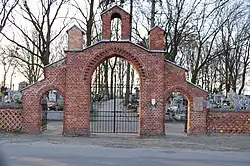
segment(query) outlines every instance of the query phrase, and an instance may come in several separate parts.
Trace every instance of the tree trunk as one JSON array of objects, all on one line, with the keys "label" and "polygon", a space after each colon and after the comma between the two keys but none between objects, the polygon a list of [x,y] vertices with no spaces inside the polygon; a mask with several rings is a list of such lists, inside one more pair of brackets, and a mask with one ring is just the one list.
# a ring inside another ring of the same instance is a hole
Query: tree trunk
[{"label": "tree trunk", "polygon": [[113,89],[114,86],[112,85],[116,84],[114,82],[114,72],[117,61],[117,57],[115,57],[114,65],[112,67],[110,64],[111,70],[111,75],[110,73],[111,78],[110,85],[110,98],[113,99],[114,97],[114,87]]},{"label": "tree trunk", "polygon": [[6,82],[7,72],[4,72],[3,85],[5,88]]},{"label": "tree trunk", "polygon": [[109,89],[108,85],[109,87],[108,80],[108,60],[104,60],[106,61],[102,64],[104,64],[104,95],[109,98]]},{"label": "tree trunk", "polygon": [[191,83],[192,82],[194,84],[198,83],[197,82],[198,70],[194,70],[192,73]]},{"label": "tree trunk", "polygon": [[133,91],[134,79],[134,71],[135,73],[134,69],[132,69],[131,74],[131,84],[130,91],[132,92]]},{"label": "tree trunk", "polygon": [[87,22],[86,38],[87,42],[86,40],[86,45],[89,46],[91,45],[92,39],[92,29],[94,22],[94,0],[91,0],[90,5],[89,18]]},{"label": "tree trunk", "polygon": [[131,24],[130,29],[130,35],[129,39],[131,40],[132,32],[132,23],[133,9],[133,0],[130,0],[130,17],[131,15],[130,20],[130,26]]},{"label": "tree trunk", "polygon": [[245,79],[247,68],[244,64],[243,74],[242,72],[242,77],[241,86],[238,93],[240,96],[242,94],[245,84]]},{"label": "tree trunk", "polygon": [[97,94],[100,94],[101,90],[101,68],[102,67],[98,66],[98,77],[97,75],[98,79],[97,85],[98,83],[97,87],[98,85]]},{"label": "tree trunk", "polygon": [[126,75],[127,73],[126,78],[126,89],[125,96],[125,100],[124,104],[127,105],[129,104],[129,100],[130,88],[130,65],[131,64],[127,63],[127,70]]},{"label": "tree trunk", "polygon": [[151,7],[151,18],[150,21],[151,19],[151,23],[150,27],[153,28],[155,25],[155,6],[156,0],[151,0],[151,4],[152,2]]}]

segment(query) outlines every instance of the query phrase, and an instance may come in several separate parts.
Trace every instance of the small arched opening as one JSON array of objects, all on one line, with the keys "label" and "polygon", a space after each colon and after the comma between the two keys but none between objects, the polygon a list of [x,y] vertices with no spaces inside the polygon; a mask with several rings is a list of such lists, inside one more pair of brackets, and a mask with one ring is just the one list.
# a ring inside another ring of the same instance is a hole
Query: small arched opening
[{"label": "small arched opening", "polygon": [[41,117],[42,121],[41,122],[41,131],[45,131],[46,129],[46,132],[52,134],[61,135],[63,131],[63,123],[64,115],[63,117],[64,111],[64,101],[63,97],[59,91],[52,89],[54,90],[48,90],[42,94],[41,101],[42,116]]},{"label": "small arched opening", "polygon": [[136,69],[125,59],[117,55],[112,55],[105,58],[96,68],[92,75],[91,90],[90,129],[91,133],[138,133],[139,119],[140,101],[139,103],[140,95],[140,76]]},{"label": "small arched opening", "polygon": [[121,34],[122,30],[122,26],[121,15],[117,13],[113,13],[111,17],[111,22],[110,26],[111,24],[110,29],[111,27],[110,32],[111,32],[110,36],[110,40],[113,41],[120,41],[122,37],[121,38],[122,32]]},{"label": "small arched opening", "polygon": [[187,133],[187,131],[189,127],[189,119],[190,109],[191,103],[189,98],[187,95],[180,91],[173,91],[167,96],[165,104],[165,117],[166,129],[166,133],[167,135],[174,134],[182,134]]}]

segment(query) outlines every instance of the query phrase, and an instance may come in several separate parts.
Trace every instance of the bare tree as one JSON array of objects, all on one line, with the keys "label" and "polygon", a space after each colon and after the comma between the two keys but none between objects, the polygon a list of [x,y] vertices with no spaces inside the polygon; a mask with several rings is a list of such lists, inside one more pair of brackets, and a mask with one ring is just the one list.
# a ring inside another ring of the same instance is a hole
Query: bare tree
[{"label": "bare tree", "polygon": [[[199,14],[198,12],[199,17],[196,22],[194,22],[193,26],[195,31],[194,32],[194,40],[196,47],[196,51],[194,55],[194,56],[189,59],[189,64],[192,75],[191,82],[195,84],[196,84],[199,76],[199,73],[204,66],[212,60],[218,56],[222,55],[222,53],[220,49],[214,49],[215,45],[215,41],[219,33],[223,26],[231,16],[235,14],[235,11],[237,14],[237,10],[240,6],[239,4],[235,4],[234,8],[233,8],[225,13],[223,9],[227,8],[226,7],[226,4],[231,5],[228,1],[223,1],[219,2],[215,1],[214,3],[206,4],[204,4],[202,9]],[[216,19],[220,18],[220,20],[219,21]],[[224,17],[220,16],[224,15]]]},{"label": "bare tree", "polygon": [[[220,30],[220,32],[216,40],[217,50],[220,50],[221,54],[220,59],[218,59],[220,62],[216,68],[219,74],[220,72],[220,84],[219,89],[222,90],[225,84],[226,95],[231,89],[236,92],[239,81],[241,77],[245,77],[243,66],[244,62],[242,61],[247,60],[247,54],[244,55],[244,45],[246,45],[246,41],[249,37],[248,32],[249,26],[249,22],[246,18],[248,14],[247,14],[245,9],[242,3],[239,2],[225,8],[223,14],[218,19],[226,20],[225,21]],[[233,12],[233,13],[229,15],[227,14]],[[244,78],[242,81],[245,82]]]},{"label": "bare tree", "polygon": [[[77,1],[75,0],[70,4],[80,13],[80,16],[76,16],[74,19],[76,20],[78,24],[81,28],[86,34],[86,44],[87,46],[91,45],[93,36],[93,31],[95,20],[95,16],[98,10],[97,9],[95,6],[95,0],[85,0],[84,3],[85,4],[84,6]],[[80,18],[77,18],[78,17]]]},{"label": "bare tree", "polygon": [[[21,15],[24,20],[28,22],[28,23],[37,34],[37,42],[33,42],[32,33],[25,31],[22,26],[18,24],[14,17],[10,18],[9,20],[11,23],[18,31],[20,33],[36,47],[36,53],[30,48],[26,48],[26,43],[22,43],[15,39],[3,33],[2,34],[10,41],[17,45],[18,47],[23,49],[35,56],[41,60],[43,66],[50,64],[51,43],[55,41],[55,40],[63,31],[69,23],[67,20],[68,9],[64,11],[64,16],[60,20],[62,21],[62,25],[58,31],[52,31],[59,18],[59,14],[62,8],[67,5],[68,0],[62,0],[58,1],[50,0],[46,1],[40,0],[37,4],[38,10],[33,7],[31,8],[29,3],[25,0],[19,6],[21,12],[16,12]],[[14,55],[12,56],[24,62],[26,61],[22,58]]]},{"label": "bare tree", "polygon": [[11,13],[17,5],[19,1],[20,0],[1,0],[0,3],[0,31],[1,33],[3,29],[6,24],[9,17]]},{"label": "bare tree", "polygon": [[242,75],[241,79],[241,83],[238,94],[242,94],[243,91],[245,86],[246,81],[247,71],[249,70],[250,64],[250,41],[249,38],[246,42],[243,55],[242,59],[243,67]]},{"label": "bare tree", "polygon": [[13,50],[13,57],[20,57],[20,59],[17,59],[18,67],[17,65],[17,70],[27,79],[29,84],[32,84],[38,81],[42,76],[42,69],[43,67],[41,59],[39,58],[34,54],[31,54],[33,53],[27,51],[27,49],[30,50],[35,53],[38,53],[38,49],[37,48],[33,43],[38,43],[38,36],[36,31],[34,29],[32,36],[31,35],[32,43],[28,38],[27,36],[23,36],[23,42],[25,45],[26,49],[18,47],[15,48],[15,50]]},{"label": "bare tree", "polygon": [[6,86],[7,76],[11,69],[12,69],[12,72],[13,74],[16,66],[16,62],[15,59],[11,57],[12,51],[10,50],[9,49],[7,45],[6,48],[1,48],[1,52],[0,61],[3,66],[3,71],[4,69],[3,76],[3,84],[4,88]]}]

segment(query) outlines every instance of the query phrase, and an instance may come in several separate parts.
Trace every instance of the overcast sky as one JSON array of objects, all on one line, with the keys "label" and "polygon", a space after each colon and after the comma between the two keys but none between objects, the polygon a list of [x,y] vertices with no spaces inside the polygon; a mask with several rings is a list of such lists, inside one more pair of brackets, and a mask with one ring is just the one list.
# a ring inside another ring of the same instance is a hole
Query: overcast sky
[{"label": "overcast sky", "polygon": [[[18,83],[23,81],[26,80],[22,75],[17,72],[16,72],[15,76],[14,74],[13,82],[15,89],[16,91],[18,87]],[[30,28],[26,22],[25,24],[25,22],[17,13],[15,16],[19,23],[28,28]],[[31,5],[34,10],[37,11],[37,4],[38,0],[28,0],[29,5]],[[16,33],[16,31],[7,26],[4,30],[5,31],[11,34],[12,34],[14,30],[15,32]],[[247,81],[246,88],[247,89],[249,89],[245,92],[248,94],[250,94],[250,81]],[[64,14],[67,9],[66,8],[60,11],[62,12],[58,15],[60,16],[64,16]],[[1,45],[8,44],[9,42],[3,39],[1,42]],[[75,15],[75,10],[71,9],[70,11],[70,15]],[[8,86],[10,82],[10,77],[8,76],[6,83]],[[0,72],[2,73],[3,71],[3,66],[4,65],[0,64]],[[85,2],[84,0],[80,1],[80,0],[78,1],[82,3],[81,6],[87,6],[83,3]],[[0,80],[2,83],[3,79],[3,75],[4,74],[0,74]],[[61,24],[59,23],[55,24],[58,26]],[[250,0],[245,0],[249,2],[250,5]],[[75,23],[73,23],[69,26],[71,26]],[[54,28],[56,29],[57,27],[55,26]],[[63,33],[65,34],[66,32],[64,31]],[[18,34],[16,34],[14,35],[18,36]]]}]

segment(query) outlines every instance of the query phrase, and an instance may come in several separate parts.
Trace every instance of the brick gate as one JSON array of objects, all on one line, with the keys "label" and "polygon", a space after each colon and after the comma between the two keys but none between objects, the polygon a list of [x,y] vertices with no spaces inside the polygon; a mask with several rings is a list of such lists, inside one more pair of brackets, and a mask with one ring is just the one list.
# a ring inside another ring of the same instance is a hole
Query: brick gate
[{"label": "brick gate", "polygon": [[[152,29],[149,34],[149,50],[130,41],[131,28],[130,20],[131,16],[120,7],[115,6],[102,13],[102,39],[101,41],[86,48],[83,47],[84,43],[83,33],[78,27],[74,26],[67,31],[68,35],[68,48],[65,58],[48,66],[45,67],[45,79],[35,84],[28,87],[24,90],[23,96],[22,131],[29,133],[39,133],[41,130],[42,117],[41,98],[46,91],[54,89],[60,92],[65,100],[64,108],[63,135],[75,136],[90,135],[90,123],[91,83],[92,75],[97,66],[107,59],[116,56],[123,58],[135,67],[140,77],[139,127],[138,132],[139,137],[161,135],[165,134],[164,120],[165,116],[165,105],[166,99],[172,91],[180,91],[186,95],[189,101],[188,118],[188,133],[193,134],[206,133],[206,112],[199,107],[195,107],[193,101],[194,97],[206,97],[207,93],[199,88],[187,82],[185,76],[186,69],[164,59],[164,32],[161,28],[157,26]],[[111,28],[110,25],[112,19],[120,17],[122,25],[121,36],[121,41],[110,41]]]}]

